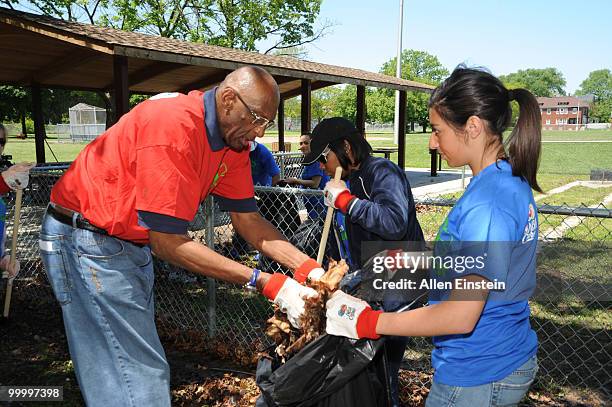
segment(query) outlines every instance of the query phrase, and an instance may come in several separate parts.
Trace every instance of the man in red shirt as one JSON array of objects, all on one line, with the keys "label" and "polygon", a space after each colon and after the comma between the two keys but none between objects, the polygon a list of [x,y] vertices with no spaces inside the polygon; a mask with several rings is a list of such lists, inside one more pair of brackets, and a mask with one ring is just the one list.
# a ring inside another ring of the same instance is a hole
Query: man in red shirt
[{"label": "man in red shirt", "polygon": [[[160,94],[138,105],[115,125],[84,149],[52,190],[50,204],[42,225],[40,247],[46,271],[62,310],[70,351],[79,383],[87,405],[169,406],[169,368],[154,324],[152,252],[158,257],[192,272],[257,289],[287,312],[291,322],[297,326],[304,305],[303,296],[317,295],[314,291],[300,284],[308,277],[316,278],[322,274],[320,265],[292,245],[257,212],[249,162],[249,143],[262,135],[273,122],[279,101],[279,86],[264,69],[253,67],[243,67],[229,74],[219,86],[204,93],[193,91],[186,95],[175,93]],[[295,272],[296,281],[282,274],[268,274],[225,258],[187,236],[187,225],[194,217],[200,204],[210,194],[214,195],[223,210],[229,210],[234,228],[255,248]]]}]

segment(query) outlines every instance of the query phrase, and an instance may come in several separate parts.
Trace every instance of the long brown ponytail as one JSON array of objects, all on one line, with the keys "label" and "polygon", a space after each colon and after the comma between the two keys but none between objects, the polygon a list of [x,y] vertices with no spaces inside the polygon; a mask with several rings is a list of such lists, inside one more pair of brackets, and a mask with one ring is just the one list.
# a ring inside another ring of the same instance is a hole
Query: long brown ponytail
[{"label": "long brown ponytail", "polygon": [[509,91],[509,99],[517,102],[519,106],[519,114],[517,123],[510,135],[506,143],[506,147],[509,154],[509,160],[512,166],[514,175],[519,175],[525,178],[533,189],[537,191],[542,192],[536,178],[541,150],[541,114],[538,102],[532,93],[525,89],[514,89]]}]

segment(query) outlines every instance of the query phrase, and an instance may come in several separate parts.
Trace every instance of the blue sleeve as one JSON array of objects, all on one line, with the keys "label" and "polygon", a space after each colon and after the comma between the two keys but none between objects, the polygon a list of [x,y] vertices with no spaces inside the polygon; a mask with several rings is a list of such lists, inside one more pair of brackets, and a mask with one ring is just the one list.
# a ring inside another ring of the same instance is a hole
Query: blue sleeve
[{"label": "blue sleeve", "polygon": [[302,179],[306,180],[310,180],[316,176],[321,176],[322,178],[326,175],[319,165],[317,161],[316,163],[305,166],[302,175]]},{"label": "blue sleeve", "polygon": [[276,162],[272,154],[269,150],[265,149],[266,153],[266,162],[267,172],[270,177],[273,177],[279,174],[280,174],[280,169],[276,163]]},{"label": "blue sleeve", "polygon": [[186,235],[188,228],[188,222],[185,220],[166,215],[145,211],[141,211],[137,211],[138,219],[138,224],[143,227],[157,232]]},{"label": "blue sleeve", "polygon": [[221,196],[215,194],[211,194],[215,197],[215,200],[219,203],[219,207],[222,211],[237,212],[258,212],[258,208],[256,202],[254,198],[238,199],[232,199]]},{"label": "blue sleeve", "polygon": [[406,233],[409,221],[409,211],[413,203],[409,202],[405,190],[407,183],[402,179],[405,175],[394,168],[378,168],[373,174],[372,190],[370,192],[370,199],[358,199],[350,205],[348,216],[351,222],[356,222],[365,229],[382,237],[387,240],[400,240]]}]

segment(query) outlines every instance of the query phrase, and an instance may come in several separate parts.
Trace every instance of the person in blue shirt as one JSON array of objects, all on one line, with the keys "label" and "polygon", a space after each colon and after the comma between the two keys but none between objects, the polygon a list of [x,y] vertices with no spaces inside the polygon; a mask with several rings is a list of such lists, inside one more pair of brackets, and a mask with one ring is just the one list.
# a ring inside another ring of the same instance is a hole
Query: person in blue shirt
[{"label": "person in blue shirt", "polygon": [[[384,158],[372,156],[372,148],[353,123],[343,118],[336,117],[322,120],[312,132],[311,152],[305,155],[303,163],[307,165],[318,164],[331,177],[338,166],[342,167],[342,181],[328,181],[324,188],[326,204],[339,210],[344,216],[344,224],[339,223],[340,227],[344,226],[348,244],[352,275],[364,269],[370,258],[376,251],[370,250],[380,242],[401,241],[422,244],[424,240],[422,231],[416,217],[416,209],[409,183],[404,171],[396,164]],[[406,338],[400,337],[387,338],[385,346],[389,363],[392,405],[399,405],[398,376],[406,345]],[[388,311],[392,311],[405,304],[401,301],[385,298],[383,308]],[[344,232],[340,228],[340,236]]]},{"label": "person in blue shirt", "polygon": [[280,170],[271,152],[267,148],[266,146],[255,141],[252,141],[250,154],[252,179],[254,185],[267,186],[274,186],[280,181]]},{"label": "person in blue shirt", "polygon": [[[537,372],[537,337],[529,322],[530,312],[528,300],[536,285],[536,251],[538,232],[538,218],[532,190],[541,191],[536,179],[541,143],[540,109],[535,97],[525,89],[508,90],[497,78],[486,71],[459,66],[432,94],[429,104],[429,113],[432,130],[429,147],[437,149],[451,167],[469,165],[474,176],[466,190],[443,222],[436,239],[433,255],[426,255],[432,279],[437,276],[452,283],[441,294],[431,289],[429,306],[397,314],[374,311],[361,301],[339,291],[327,303],[327,333],[343,336],[377,338],[381,335],[433,336],[432,364],[435,371],[426,406],[480,406],[517,405],[525,395]],[[512,117],[511,100],[519,104],[519,120],[505,143],[502,139]],[[480,254],[468,267],[466,257],[459,257],[456,253]],[[449,264],[441,265],[437,258],[451,252]],[[355,309],[351,319],[347,319],[346,307]]]},{"label": "person in blue shirt", "polygon": [[[330,179],[320,166],[316,161],[306,165],[305,164],[300,178],[291,177],[284,179],[288,185],[299,186],[303,188],[316,189],[322,190],[325,185]],[[325,206],[323,201],[323,197],[311,196],[310,195],[305,197],[304,203],[310,219],[316,219],[324,217],[325,211]],[[299,150],[305,155],[310,153],[311,136],[308,132],[301,135],[299,142]]]}]

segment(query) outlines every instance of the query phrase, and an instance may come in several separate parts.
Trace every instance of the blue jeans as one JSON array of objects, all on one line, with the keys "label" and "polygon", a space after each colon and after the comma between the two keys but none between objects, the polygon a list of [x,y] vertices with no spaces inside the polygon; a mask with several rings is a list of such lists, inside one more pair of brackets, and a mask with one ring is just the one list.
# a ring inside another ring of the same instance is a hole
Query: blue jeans
[{"label": "blue jeans", "polygon": [[81,229],[77,229],[59,222],[49,215],[44,216],[40,238],[40,250],[45,269],[56,298],[61,305],[68,344],[78,382],[87,406],[170,406],[169,367],[156,330],[154,315],[153,284],[154,280],[153,267],[150,249],[111,237]]},{"label": "blue jeans", "polygon": [[399,398],[399,371],[403,360],[407,342],[407,337],[394,336],[386,337],[385,347],[387,354],[388,367],[390,386],[391,407],[397,407],[400,405]]},{"label": "blue jeans", "polygon": [[527,392],[530,386],[534,380],[538,369],[537,359],[535,355],[508,376],[498,381],[483,385],[468,387],[451,386],[434,382],[431,387],[426,403],[426,407],[450,407],[511,406],[517,406]]}]

